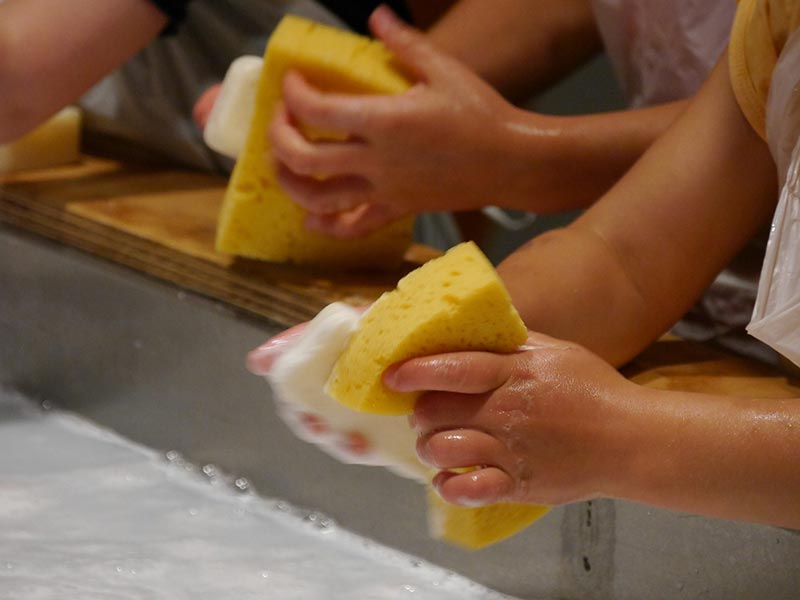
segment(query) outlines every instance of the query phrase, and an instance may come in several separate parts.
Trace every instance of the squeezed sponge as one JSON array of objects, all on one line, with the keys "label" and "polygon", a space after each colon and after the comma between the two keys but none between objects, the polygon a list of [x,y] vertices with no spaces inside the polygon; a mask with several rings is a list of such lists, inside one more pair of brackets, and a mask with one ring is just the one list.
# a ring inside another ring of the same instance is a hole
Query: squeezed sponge
[{"label": "squeezed sponge", "polygon": [[392,415],[411,413],[418,394],[396,392],[385,387],[381,379],[382,372],[392,364],[412,357],[453,351],[480,350],[496,352],[512,352],[527,339],[527,329],[512,304],[508,293],[490,262],[471,241],[454,247],[441,257],[431,260],[399,281],[396,290],[383,294],[362,318],[359,327],[335,365],[328,383],[328,393],[339,402],[358,411]]},{"label": "squeezed sponge", "polygon": [[[467,242],[454,247],[443,256],[430,261],[400,280],[396,290],[382,295],[364,315],[346,347],[335,364],[327,385],[327,391],[337,401],[355,410],[388,415],[412,413],[418,393],[395,393],[383,385],[381,378],[385,369],[396,362],[416,356],[452,351],[479,350],[511,353],[527,340],[527,330],[512,303],[508,292],[491,264],[473,242]],[[501,503],[477,508],[461,507],[445,503],[429,487],[428,498],[428,517],[431,534],[466,549],[478,549],[502,540],[522,530],[548,512],[549,507],[512,503]]]},{"label": "squeezed sponge", "polygon": [[[305,229],[306,211],[290,199],[278,185],[274,166],[271,159],[267,131],[282,94],[282,81],[288,69],[298,69],[312,85],[326,91],[359,94],[397,94],[406,90],[411,84],[392,64],[392,56],[383,45],[370,39],[290,15],[283,19],[270,37],[256,94],[255,108],[245,146],[238,159],[228,186],[218,224],[216,246],[219,251],[268,261],[331,266],[339,268],[370,267],[390,268],[398,265],[411,242],[413,219],[409,218],[398,221],[364,238],[356,240],[339,240]],[[308,137],[316,139],[342,139],[336,132],[305,131]]]}]

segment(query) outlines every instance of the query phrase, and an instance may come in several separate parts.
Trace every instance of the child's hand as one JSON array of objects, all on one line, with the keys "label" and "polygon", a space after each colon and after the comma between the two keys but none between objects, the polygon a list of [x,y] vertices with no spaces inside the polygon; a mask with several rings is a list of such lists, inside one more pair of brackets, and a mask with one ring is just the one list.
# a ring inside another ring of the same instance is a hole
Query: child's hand
[{"label": "child's hand", "polygon": [[[366,436],[359,431],[333,431],[324,418],[315,413],[302,410],[279,397],[275,397],[278,404],[278,413],[290,429],[304,440],[322,444],[324,440],[327,446],[334,445],[339,459],[355,462],[369,453],[370,447]],[[275,362],[282,353],[301,338],[308,323],[302,323],[271,338],[248,354],[246,360],[246,366],[252,373],[265,377],[269,375]]]},{"label": "child's hand", "polygon": [[[470,506],[506,501],[553,505],[610,494],[612,480],[624,469],[628,396],[634,386],[598,357],[578,345],[533,333],[519,353],[504,355],[481,352],[461,352],[413,359],[389,368],[384,375],[386,385],[398,391],[428,390],[418,401],[411,423],[419,435],[417,450],[420,459],[440,470],[433,483],[442,497],[451,503]],[[459,474],[450,470],[475,466],[480,469]]]},{"label": "child's hand", "polygon": [[[285,396],[280,392],[288,393],[288,389],[273,383],[275,401],[278,414],[290,429],[300,438],[318,445],[326,452],[344,462],[372,464],[384,457],[371,456],[374,449],[368,431],[382,428],[384,423],[377,421],[377,429],[370,415],[361,415],[339,406],[323,393],[324,379],[317,381],[321,373],[313,368],[304,379],[308,387],[302,390],[294,389],[294,395]],[[324,346],[325,342],[319,335],[330,337],[331,333],[340,330],[344,322],[335,317],[342,309],[336,308],[338,312],[328,313],[328,318],[333,317],[338,324],[327,335],[320,331],[326,329],[317,322],[302,323],[271,338],[248,354],[246,362],[248,368],[252,373],[266,377],[277,376],[277,360],[291,348],[319,365],[333,358],[330,354],[319,355],[320,343]],[[305,347],[301,341],[306,332],[316,331],[315,341]],[[297,369],[296,356],[292,359],[293,369]],[[363,312],[367,307],[355,309],[356,313]],[[314,406],[319,406],[322,414],[315,412]],[[408,435],[413,441],[413,434],[408,430]],[[405,439],[408,449],[413,446]],[[332,306],[325,310],[331,311],[336,307]],[[413,460],[413,449],[409,456]],[[322,404],[314,404],[315,399]]]},{"label": "child's hand", "polygon": [[[501,150],[503,141],[512,131],[511,119],[515,109],[482,80],[458,62],[437,50],[423,35],[399,21],[388,9],[377,9],[369,22],[375,34],[390,48],[417,83],[405,93],[394,96],[325,93],[311,86],[299,73],[289,72],[284,80],[284,106],[278,112],[269,132],[281,184],[293,199],[309,211],[308,227],[339,237],[359,237],[405,214],[434,210],[473,209],[492,203],[503,203],[503,197],[511,193],[520,174],[529,170],[531,158],[527,157],[524,166],[511,160]],[[296,126],[297,121],[320,129],[344,132],[349,138],[341,142],[307,140]]]}]

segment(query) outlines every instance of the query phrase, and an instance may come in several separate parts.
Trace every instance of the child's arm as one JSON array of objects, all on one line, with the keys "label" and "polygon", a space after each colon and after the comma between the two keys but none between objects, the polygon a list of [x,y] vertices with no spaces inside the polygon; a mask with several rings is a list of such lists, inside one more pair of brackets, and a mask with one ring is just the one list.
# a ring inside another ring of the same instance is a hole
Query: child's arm
[{"label": "child's arm", "polygon": [[[746,399],[645,389],[626,380],[600,358],[579,345],[532,333],[526,348],[512,356],[472,352],[417,358],[388,369],[383,380],[399,391],[426,390],[417,404],[413,423],[420,435],[418,454],[442,470],[433,482],[447,501],[468,504],[513,500],[556,504],[600,496],[622,498],[683,511],[800,528],[800,399]],[[771,212],[775,195],[775,172],[765,145],[747,124],[732,96],[725,58],[698,97],[672,129],[654,145],[630,173],[573,226],[542,238],[505,263],[503,275],[530,326],[591,345],[615,363],[623,362],[672,322]],[[449,469],[484,464],[483,470],[458,474]]]},{"label": "child's arm", "polygon": [[7,0],[0,5],[0,130],[0,143],[15,139],[40,123],[66,105],[76,100],[95,83],[146,45],[166,25],[167,19],[149,0],[86,0],[79,2],[56,0]]},{"label": "child's arm", "polygon": [[439,48],[467,66],[511,101],[524,101],[565,76],[587,60],[602,51],[602,43],[589,0],[538,0],[533,3],[528,0],[459,0],[426,31],[428,39]]},{"label": "child's arm", "polygon": [[[413,359],[389,369],[383,377],[388,386],[401,391],[428,390],[417,402],[412,424],[420,436],[416,450],[424,461],[441,470],[433,482],[444,499],[457,504],[474,505],[502,501],[559,504],[598,497],[620,498],[692,513],[800,528],[800,400],[746,399],[648,389],[627,381],[608,364],[578,345],[531,333],[526,351],[510,355],[466,352]],[[480,470],[459,474],[449,470],[483,464]]]},{"label": "child's arm", "polygon": [[[462,64],[436,49],[428,39],[392,18],[386,11],[377,10],[370,21],[374,30],[420,82],[405,94],[386,97],[327,94],[313,88],[295,73],[288,75],[284,86],[286,111],[280,112],[269,133],[281,168],[281,182],[293,198],[315,216],[308,225],[331,235],[346,237],[360,236],[402,214],[432,210],[468,210],[490,205],[548,213],[587,206],[612,185],[682,110],[683,102],[648,109],[575,117],[546,116],[517,109]],[[351,139],[341,143],[307,141],[295,126],[295,120],[351,134]],[[368,220],[353,219],[350,210],[366,203]],[[331,177],[320,181],[319,173]]]},{"label": "child's arm", "polygon": [[677,122],[612,189],[570,227],[540,235],[501,264],[499,269],[528,328],[580,343],[617,365],[630,359],[680,318],[717,274],[755,232],[769,220],[777,197],[775,168],[766,145],[748,125],[732,95],[725,57],[697,97]]}]

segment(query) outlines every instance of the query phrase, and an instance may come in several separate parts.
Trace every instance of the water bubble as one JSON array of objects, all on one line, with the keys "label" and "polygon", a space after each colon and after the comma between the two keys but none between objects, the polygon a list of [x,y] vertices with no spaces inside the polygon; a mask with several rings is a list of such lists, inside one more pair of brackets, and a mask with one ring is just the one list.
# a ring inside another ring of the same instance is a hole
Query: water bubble
[{"label": "water bubble", "polygon": [[40,406],[42,411],[48,411],[52,410],[53,406],[52,402],[48,400],[42,400]]},{"label": "water bubble", "polygon": [[262,578],[266,579],[269,577],[269,573],[266,571],[262,571],[260,574]]},{"label": "water bubble", "polygon": [[121,573],[123,572],[123,568],[120,566],[116,566],[115,570],[116,570],[117,573]]},{"label": "water bubble", "polygon": [[198,509],[196,508],[190,508],[188,511],[191,516],[197,516],[199,513]]},{"label": "water bubble", "polygon": [[176,463],[183,460],[181,455],[178,451],[174,450],[170,450],[165,453],[165,456],[168,461],[172,463]]},{"label": "water bubble", "polygon": [[213,485],[219,483],[218,471],[215,465],[211,464],[206,464],[201,469],[202,473],[207,479],[209,483]]},{"label": "water bubble", "polygon": [[403,585],[403,589],[409,593],[414,593],[416,592],[416,588],[413,586],[408,584],[404,584],[406,585]]},{"label": "water bubble", "polygon": [[241,492],[245,492],[249,491],[250,487],[250,483],[246,478],[242,477],[237,477],[234,482],[234,487]]},{"label": "water bubble", "polygon": [[279,511],[284,512],[288,512],[291,510],[291,506],[286,502],[284,501],[279,501],[275,504],[275,508]]},{"label": "water bubble", "polygon": [[321,513],[314,511],[315,512],[310,512],[303,515],[303,521],[311,524],[316,529],[326,533],[333,531],[335,527],[335,521],[329,517]]},{"label": "water bubble", "polygon": [[328,517],[323,516],[314,523],[316,528],[324,533],[332,532],[335,528],[335,521]]},{"label": "water bubble", "polygon": [[423,563],[419,560],[412,560],[411,563],[412,567],[417,568],[421,567]]}]

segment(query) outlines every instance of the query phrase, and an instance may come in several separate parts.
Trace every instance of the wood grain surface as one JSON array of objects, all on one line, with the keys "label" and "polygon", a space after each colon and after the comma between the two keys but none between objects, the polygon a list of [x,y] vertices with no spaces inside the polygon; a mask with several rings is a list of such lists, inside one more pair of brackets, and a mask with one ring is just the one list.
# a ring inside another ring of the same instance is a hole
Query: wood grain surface
[{"label": "wood grain surface", "polygon": [[360,304],[371,302],[385,291],[392,288],[403,274],[437,253],[420,245],[412,247],[402,268],[387,272],[336,272],[236,258],[215,252],[213,242],[216,220],[226,183],[224,178],[199,172],[134,165],[100,158],[85,157],[80,164],[36,171],[22,172],[0,178],[0,217],[6,222],[223,301],[286,326],[309,319],[328,303],[339,300]]},{"label": "wood grain surface", "polygon": [[[338,299],[357,304],[368,303],[393,286],[404,273],[438,253],[421,245],[413,247],[402,270],[391,272],[371,272],[336,273],[235,258],[217,253],[212,246],[216,220],[226,180],[205,173],[127,164],[113,160],[85,157],[80,164],[0,177],[0,221],[49,238],[222,301],[286,327],[311,318],[325,305]],[[800,397],[798,382],[777,369],[735,356],[708,345],[666,338],[653,345],[622,370],[625,375],[640,384],[660,389],[692,391],[754,397]]]}]

